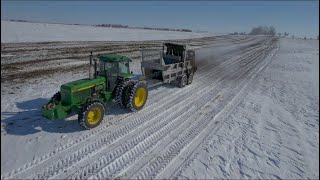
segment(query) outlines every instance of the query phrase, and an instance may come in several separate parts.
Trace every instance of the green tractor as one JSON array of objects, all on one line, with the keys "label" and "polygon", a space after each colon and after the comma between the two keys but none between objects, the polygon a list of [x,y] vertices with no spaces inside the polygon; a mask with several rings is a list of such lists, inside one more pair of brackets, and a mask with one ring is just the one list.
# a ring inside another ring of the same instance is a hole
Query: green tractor
[{"label": "green tractor", "polygon": [[[69,116],[73,112],[78,113],[78,120],[80,125],[87,129],[94,128],[100,124],[106,112],[107,103],[114,99],[120,107],[129,109],[133,111],[141,110],[145,105],[148,95],[147,85],[146,87],[146,81],[134,80],[134,76],[129,69],[129,58],[125,56],[108,54],[102,55],[98,58],[94,58],[91,51],[90,59],[89,74],[89,78],[82,79],[67,83],[62,85],[59,92],[58,92],[51,98],[47,104],[42,107],[42,115],[51,120],[56,119],[63,119]],[[93,67],[93,60],[94,62],[94,70]]]}]

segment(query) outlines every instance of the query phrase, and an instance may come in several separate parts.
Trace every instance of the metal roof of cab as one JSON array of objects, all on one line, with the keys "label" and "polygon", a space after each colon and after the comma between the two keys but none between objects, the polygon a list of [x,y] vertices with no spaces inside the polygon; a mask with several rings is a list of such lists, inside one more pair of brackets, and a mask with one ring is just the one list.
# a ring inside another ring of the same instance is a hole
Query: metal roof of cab
[{"label": "metal roof of cab", "polygon": [[125,56],[113,54],[102,54],[104,55],[100,55],[99,59],[101,60],[99,61],[114,62],[125,62],[129,61],[129,58]]}]

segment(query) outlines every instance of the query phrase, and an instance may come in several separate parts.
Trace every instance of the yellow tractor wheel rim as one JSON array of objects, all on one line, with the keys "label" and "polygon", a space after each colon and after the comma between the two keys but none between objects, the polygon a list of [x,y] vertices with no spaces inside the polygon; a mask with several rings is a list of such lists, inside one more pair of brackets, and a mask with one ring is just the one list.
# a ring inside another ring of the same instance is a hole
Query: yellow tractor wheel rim
[{"label": "yellow tractor wheel rim", "polygon": [[88,121],[89,124],[93,125],[98,123],[100,119],[102,114],[99,108],[92,108],[88,113],[87,117]]},{"label": "yellow tractor wheel rim", "polygon": [[145,103],[147,96],[146,89],[141,87],[142,88],[137,89],[137,90],[134,97],[134,102],[136,107],[140,107]]}]

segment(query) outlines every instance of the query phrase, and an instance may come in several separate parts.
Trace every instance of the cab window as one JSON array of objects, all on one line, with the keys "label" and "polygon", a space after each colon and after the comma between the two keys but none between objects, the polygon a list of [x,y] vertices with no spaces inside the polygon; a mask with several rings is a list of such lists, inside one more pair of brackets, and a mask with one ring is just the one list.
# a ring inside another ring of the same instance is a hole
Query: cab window
[{"label": "cab window", "polygon": [[119,73],[129,73],[129,62],[119,62]]},{"label": "cab window", "polygon": [[109,75],[113,75],[117,74],[117,63],[104,62],[100,64],[100,74],[101,74],[105,75],[106,71]]}]

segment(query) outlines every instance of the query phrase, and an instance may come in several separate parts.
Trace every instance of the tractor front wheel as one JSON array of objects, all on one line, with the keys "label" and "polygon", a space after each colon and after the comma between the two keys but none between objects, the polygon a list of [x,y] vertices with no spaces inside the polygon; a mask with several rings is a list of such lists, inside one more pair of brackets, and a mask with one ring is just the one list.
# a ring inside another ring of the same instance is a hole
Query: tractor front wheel
[{"label": "tractor front wheel", "polygon": [[148,96],[148,92],[147,88],[146,83],[139,81],[138,81],[133,84],[129,86],[128,91],[125,98],[126,102],[126,107],[131,110],[133,111],[137,111],[142,109],[144,106],[147,100]]},{"label": "tractor front wheel", "polygon": [[103,104],[102,103],[98,101],[93,101],[95,102],[90,102],[84,105],[80,111],[78,115],[78,120],[80,125],[86,129],[91,129],[96,127],[101,123],[105,113],[105,109]]}]

